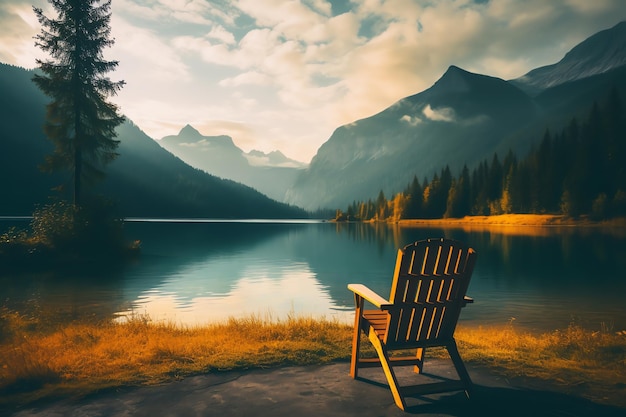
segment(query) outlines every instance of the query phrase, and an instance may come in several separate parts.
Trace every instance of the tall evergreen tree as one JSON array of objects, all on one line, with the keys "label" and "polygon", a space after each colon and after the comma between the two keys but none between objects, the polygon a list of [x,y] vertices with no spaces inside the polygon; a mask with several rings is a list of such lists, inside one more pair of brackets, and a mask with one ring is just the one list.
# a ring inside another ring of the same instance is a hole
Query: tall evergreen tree
[{"label": "tall evergreen tree", "polygon": [[487,161],[482,161],[474,170],[472,174],[471,189],[472,214],[477,215],[483,215],[487,214],[487,179],[488,165]]},{"label": "tall evergreen tree", "polygon": [[376,203],[376,215],[378,219],[385,219],[387,216],[387,200],[382,189],[381,189],[377,198]]},{"label": "tall evergreen tree", "polygon": [[413,218],[413,219],[422,217],[423,213],[423,190],[422,186],[416,176],[414,176],[413,180],[407,189],[407,193],[409,196],[409,202],[406,210],[406,217],[409,218]]},{"label": "tall evergreen tree", "polygon": [[487,176],[487,199],[491,202],[497,200],[501,197],[503,186],[503,168],[501,164],[497,153],[494,153],[490,167]]},{"label": "tall evergreen tree", "polygon": [[457,181],[453,179],[448,196],[447,208],[444,217],[462,217],[470,214],[471,210],[470,181],[470,177],[469,170],[465,164]]},{"label": "tall evergreen tree", "polygon": [[81,204],[83,182],[104,176],[102,168],[117,156],[116,151],[119,141],[115,140],[116,135],[115,128],[123,122],[123,116],[119,115],[117,106],[107,101],[107,97],[116,94],[124,85],[123,81],[113,82],[104,75],[117,67],[118,62],[103,60],[103,49],[112,45],[114,41],[110,37],[111,0],[49,0],[57,14],[57,18],[49,18],[44,15],[42,9],[34,7],[34,11],[42,27],[41,33],[36,36],[36,45],[51,56],[49,60],[36,60],[42,75],[34,75],[34,82],[52,101],[48,104],[44,130],[48,138],[55,146],[53,154],[47,157],[43,168],[48,171],[69,170],[73,172],[73,197],[76,207]]}]

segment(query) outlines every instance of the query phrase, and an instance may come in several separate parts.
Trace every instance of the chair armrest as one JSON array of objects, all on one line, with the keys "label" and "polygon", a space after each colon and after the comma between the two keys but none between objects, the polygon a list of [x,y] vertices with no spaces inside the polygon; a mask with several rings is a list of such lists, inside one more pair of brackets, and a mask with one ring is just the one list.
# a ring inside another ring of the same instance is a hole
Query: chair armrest
[{"label": "chair armrest", "polygon": [[466,296],[464,296],[464,301],[463,299],[462,307],[463,307],[468,304],[474,303],[474,299],[470,297]]},{"label": "chair armrest", "polygon": [[370,289],[366,286],[362,284],[349,284],[348,289],[374,305],[379,308],[387,307],[392,305],[389,301],[385,299]]}]

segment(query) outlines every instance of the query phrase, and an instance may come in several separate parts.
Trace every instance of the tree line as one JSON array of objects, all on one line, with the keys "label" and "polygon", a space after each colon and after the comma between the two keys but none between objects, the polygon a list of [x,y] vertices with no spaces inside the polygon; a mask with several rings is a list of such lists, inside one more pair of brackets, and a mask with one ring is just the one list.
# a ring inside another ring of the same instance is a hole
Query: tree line
[{"label": "tree line", "polygon": [[618,90],[613,88],[603,106],[595,102],[582,123],[576,117],[559,133],[554,134],[547,129],[541,140],[521,159],[511,150],[502,158],[497,153],[480,163],[471,171],[465,165],[455,177],[448,166],[421,182],[416,176],[403,191],[388,198],[381,189],[376,200],[353,202],[345,211],[337,210],[336,220],[361,220],[396,221],[402,219],[427,218],[457,218],[469,215],[491,215],[515,213],[540,213],[562,214],[572,217],[587,215],[597,219],[626,216],[626,116]]}]

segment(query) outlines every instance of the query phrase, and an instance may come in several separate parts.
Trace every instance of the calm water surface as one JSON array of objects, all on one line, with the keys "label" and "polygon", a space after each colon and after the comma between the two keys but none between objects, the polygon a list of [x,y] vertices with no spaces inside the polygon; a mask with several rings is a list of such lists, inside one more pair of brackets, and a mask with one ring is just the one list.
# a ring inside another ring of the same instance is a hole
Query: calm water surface
[{"label": "calm water surface", "polygon": [[590,328],[610,327],[626,330],[626,304],[623,297],[626,292],[626,238],[624,234],[577,228],[525,228],[523,235],[513,228],[470,231],[459,229],[413,228],[383,225],[306,222],[246,222],[134,221],[126,224],[127,237],[142,240],[142,255],[135,263],[116,270],[95,270],[73,274],[53,272],[34,274],[0,273],[0,302],[5,306],[38,314],[51,313],[69,317],[87,315],[126,317],[133,314],[146,314],[153,319],[194,325],[254,314],[262,317],[285,318],[290,314],[332,318],[351,324],[353,317],[353,299],[346,287],[348,283],[363,283],[384,296],[388,295],[398,248],[418,239],[443,236],[467,242],[480,254],[468,293],[477,301],[463,310],[461,321],[473,324],[503,324],[513,321],[518,325],[537,330],[564,328],[572,321]]}]

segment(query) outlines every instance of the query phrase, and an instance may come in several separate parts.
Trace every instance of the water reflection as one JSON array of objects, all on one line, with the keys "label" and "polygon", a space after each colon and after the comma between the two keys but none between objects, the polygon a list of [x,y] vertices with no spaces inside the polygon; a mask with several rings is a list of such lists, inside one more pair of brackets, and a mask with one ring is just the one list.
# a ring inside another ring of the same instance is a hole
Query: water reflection
[{"label": "water reflection", "polygon": [[622,276],[626,263],[626,240],[623,235],[579,228],[533,228],[515,229],[403,227],[381,224],[285,223],[242,222],[216,223],[190,223],[136,222],[126,224],[127,236],[142,240],[142,256],[136,263],[118,271],[88,272],[70,279],[57,271],[35,276],[0,275],[0,287],[5,305],[62,311],[71,316],[87,313],[103,316],[138,314],[148,314],[152,319],[195,324],[254,314],[284,319],[288,314],[334,317],[347,323],[352,321],[353,299],[345,285],[352,282],[364,283],[384,296],[388,295],[397,249],[410,242],[432,236],[442,236],[468,242],[478,251],[479,257],[469,291],[477,302],[463,311],[462,320],[482,324],[504,324],[512,318],[520,325],[535,329],[565,328],[571,320],[596,329],[603,323],[626,329],[626,310],[622,298],[626,285]]},{"label": "water reflection", "polygon": [[[227,293],[216,293],[201,291],[192,297],[181,297],[176,288],[178,281],[172,280],[159,288],[146,291],[136,299],[135,309],[143,309],[142,314],[147,314],[154,320],[173,321],[192,325],[223,320],[229,317],[246,317],[255,316],[272,319],[279,318],[283,319],[291,315],[325,315],[345,321],[348,313],[344,311],[337,311],[331,299],[304,264],[300,269],[285,272],[282,276],[276,276],[276,271],[267,271],[267,274],[257,271],[250,276],[239,279]],[[118,313],[124,316],[137,311],[127,311]]]}]

